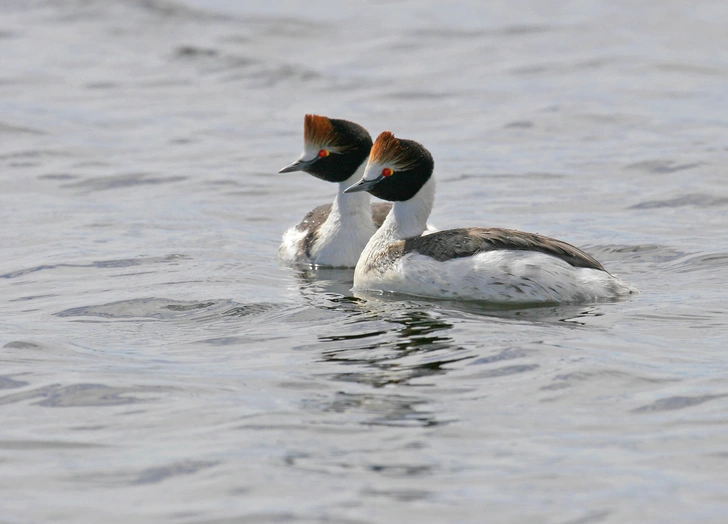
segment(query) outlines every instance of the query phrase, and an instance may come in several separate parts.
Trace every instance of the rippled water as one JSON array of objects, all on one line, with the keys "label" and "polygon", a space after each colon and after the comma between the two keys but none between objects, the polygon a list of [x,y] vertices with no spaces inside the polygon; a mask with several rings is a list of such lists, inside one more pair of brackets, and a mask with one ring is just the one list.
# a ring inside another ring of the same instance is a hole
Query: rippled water
[{"label": "rippled water", "polygon": [[[0,7],[0,348],[0,519],[4,522],[675,522],[728,520],[728,227],[728,54],[728,5],[723,2],[457,2],[310,2],[5,0]],[[352,272],[281,269],[275,260],[280,234],[315,205],[331,200],[333,188],[302,174],[278,175],[276,170],[298,157],[305,112],[355,120],[375,134],[385,129],[426,144],[436,159],[438,198],[431,221],[440,228],[491,225],[544,233],[584,247],[642,293],[623,302],[503,311],[468,304],[351,296]]]}]

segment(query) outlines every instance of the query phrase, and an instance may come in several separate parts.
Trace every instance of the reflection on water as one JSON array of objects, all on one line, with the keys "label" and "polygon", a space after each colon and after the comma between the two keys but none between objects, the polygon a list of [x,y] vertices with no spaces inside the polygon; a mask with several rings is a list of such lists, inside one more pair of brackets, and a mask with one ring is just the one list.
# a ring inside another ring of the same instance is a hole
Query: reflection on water
[{"label": "reflection on water", "polygon": [[409,426],[429,427],[445,423],[437,415],[428,409],[429,400],[412,395],[384,394],[369,393],[364,394],[337,392],[332,399],[312,399],[304,402],[303,407],[307,409],[316,409],[326,412],[345,413],[351,417],[362,418],[360,423],[364,425]]},{"label": "reflection on water", "polygon": [[[526,308],[501,307],[485,304],[435,300],[404,300],[389,296],[351,296],[352,270],[306,269],[297,274],[301,296],[312,306],[344,314],[344,320],[332,326],[316,326],[318,344],[302,347],[321,354],[320,362],[334,365],[342,370],[329,366],[325,375],[333,380],[364,385],[383,390],[379,393],[338,392],[332,396],[310,398],[305,403],[306,409],[340,412],[356,418],[364,425],[416,426],[429,427],[453,422],[452,415],[439,413],[430,407],[431,397],[418,395],[416,387],[428,384],[420,379],[442,375],[453,369],[468,366],[486,367],[468,374],[470,379],[493,379],[532,372],[540,367],[535,363],[512,364],[507,362],[527,358],[530,353],[517,347],[494,348],[487,357],[461,344],[447,334],[455,328],[455,322],[480,321],[504,322],[531,325],[545,324],[567,328],[586,326],[586,319],[604,315],[600,305],[584,305],[546,306]],[[381,388],[411,386],[405,394],[397,394]]]},{"label": "reflection on water", "polygon": [[347,301],[359,302],[351,294],[351,288],[353,284],[354,269],[304,268],[299,268],[295,270],[295,276],[298,282],[298,288],[303,296],[314,305],[317,305],[316,299],[323,296],[328,299],[332,297],[344,306]]},{"label": "reflection on water", "polygon": [[339,380],[365,383],[377,387],[398,384],[406,384],[414,379],[444,373],[448,364],[472,358],[470,354],[443,333],[452,328],[452,324],[444,321],[431,312],[419,310],[407,310],[383,319],[386,329],[376,329],[372,331],[362,331],[362,323],[357,323],[357,332],[352,334],[324,334],[320,335],[323,360],[347,365],[356,364],[359,370],[336,373],[333,377]]}]

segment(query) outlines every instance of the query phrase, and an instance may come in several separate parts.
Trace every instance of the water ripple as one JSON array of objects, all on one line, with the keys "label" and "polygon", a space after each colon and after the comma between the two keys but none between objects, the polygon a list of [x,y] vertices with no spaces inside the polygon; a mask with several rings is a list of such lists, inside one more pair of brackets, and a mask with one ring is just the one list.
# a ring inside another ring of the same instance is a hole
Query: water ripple
[{"label": "water ripple", "polygon": [[118,259],[95,261],[88,264],[71,264],[67,263],[53,264],[46,264],[3,274],[0,277],[8,279],[17,278],[35,272],[60,268],[95,268],[104,269],[113,268],[113,269],[162,263],[174,263],[179,260],[188,260],[191,258],[186,255],[180,254],[171,254],[163,257],[143,257],[127,259]]},{"label": "water ripple", "polygon": [[322,361],[343,364],[349,366],[353,364],[364,365],[361,371],[334,372],[334,378],[344,381],[366,383],[376,387],[382,387],[394,384],[405,384],[416,378],[445,373],[447,365],[474,357],[455,343],[451,337],[441,336],[442,332],[452,329],[453,325],[426,311],[411,310],[382,320],[383,325],[395,325],[394,329],[382,329],[378,327],[364,332],[357,322],[356,333],[325,335],[319,335],[319,341],[336,346],[322,351]]},{"label": "water ripple", "polygon": [[646,160],[625,166],[625,169],[636,170],[640,170],[655,174],[666,174],[684,170],[687,170],[702,166],[705,163],[701,162],[680,163],[673,160]]},{"label": "water ripple", "polygon": [[0,440],[0,449],[7,450],[64,450],[81,449],[100,448],[105,446],[101,444],[79,442],[40,440]]},{"label": "water ripple", "polygon": [[7,405],[32,399],[41,398],[35,405],[50,407],[112,406],[141,403],[149,400],[128,395],[136,393],[157,393],[166,390],[159,387],[112,387],[101,384],[76,384],[67,386],[51,385],[0,397],[0,405]]},{"label": "water ripple", "polygon": [[469,375],[469,378],[494,378],[524,373],[538,369],[540,366],[537,364],[524,364],[522,365],[517,365],[505,366],[476,373]]},{"label": "water ripple", "polygon": [[0,122],[0,134],[7,134],[11,135],[16,134],[21,134],[42,135],[47,134],[41,130],[28,127],[13,125]]},{"label": "water ripple", "polygon": [[131,470],[123,472],[90,474],[85,474],[74,477],[74,481],[96,485],[111,485],[142,486],[155,484],[181,476],[192,475],[200,471],[220,465],[220,461],[212,460],[184,460],[160,466],[149,467],[138,471]]},{"label": "water ripple", "polygon": [[722,206],[728,204],[728,197],[722,197],[713,195],[694,193],[696,194],[688,194],[669,199],[661,200],[646,201],[629,207],[628,209],[645,209],[668,208],[673,208],[689,206],[704,207]]},{"label": "water ripple", "polygon": [[155,484],[171,478],[183,475],[190,475],[196,473],[201,470],[211,468],[221,463],[218,461],[199,461],[189,460],[158,467],[154,467],[143,470],[137,474],[135,478],[129,481],[129,485],[140,485]]},{"label": "water ripple", "polygon": [[87,192],[93,192],[110,190],[145,185],[155,185],[185,181],[189,177],[176,175],[172,176],[152,176],[146,173],[132,173],[128,174],[90,178],[76,182],[62,185],[63,187],[75,189],[81,189]]},{"label": "water ripple", "polygon": [[[7,376],[0,376],[0,389],[10,389],[19,388],[27,385],[28,382],[16,380]],[[4,347],[15,347],[8,344]]]},{"label": "water ripple", "polygon": [[149,297],[143,298],[119,301],[99,305],[85,306],[68,309],[54,314],[60,317],[99,317],[109,319],[146,319],[165,320],[192,317],[199,321],[206,321],[228,317],[232,318],[249,316],[265,312],[277,307],[277,304],[267,303],[241,304],[230,300],[215,299],[203,301],[183,301],[163,298]]},{"label": "water ripple", "polygon": [[404,426],[432,427],[448,423],[439,419],[435,413],[426,409],[428,401],[424,399],[405,395],[389,394],[384,395],[345,393],[340,392],[331,399],[310,399],[304,403],[304,407],[309,409],[313,408],[323,412],[346,413],[352,416],[363,415],[364,419],[359,422],[364,425],[393,426],[397,427]]},{"label": "water ripple", "polygon": [[659,412],[677,410],[696,406],[712,400],[727,397],[728,394],[721,394],[717,395],[707,395],[691,397],[689,396],[677,396],[660,399],[651,404],[637,408],[632,411],[634,413]]}]

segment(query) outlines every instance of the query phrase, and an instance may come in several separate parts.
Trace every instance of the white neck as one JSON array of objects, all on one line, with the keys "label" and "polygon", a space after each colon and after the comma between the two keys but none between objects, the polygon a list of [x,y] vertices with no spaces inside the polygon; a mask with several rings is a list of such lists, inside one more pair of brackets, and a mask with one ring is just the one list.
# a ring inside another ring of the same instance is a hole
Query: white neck
[{"label": "white neck", "polygon": [[421,235],[427,227],[427,220],[432,211],[435,195],[435,183],[434,176],[430,178],[411,200],[395,202],[380,231],[384,230],[382,234],[387,236],[393,241]]},{"label": "white neck", "polygon": [[382,225],[370,239],[363,251],[356,266],[354,280],[355,287],[362,282],[370,266],[378,260],[381,253],[386,250],[391,243],[407,238],[421,236],[427,226],[427,220],[431,212],[434,203],[435,189],[434,177],[431,177],[415,196],[408,201],[394,202],[392,209]]},{"label": "white neck", "polygon": [[344,190],[359,181],[363,174],[367,162],[363,162],[353,175],[345,181],[338,183],[338,191],[334,200],[330,216],[345,222],[352,220],[361,220],[361,215],[366,215],[371,221],[370,198],[369,193],[364,192],[344,193]]}]

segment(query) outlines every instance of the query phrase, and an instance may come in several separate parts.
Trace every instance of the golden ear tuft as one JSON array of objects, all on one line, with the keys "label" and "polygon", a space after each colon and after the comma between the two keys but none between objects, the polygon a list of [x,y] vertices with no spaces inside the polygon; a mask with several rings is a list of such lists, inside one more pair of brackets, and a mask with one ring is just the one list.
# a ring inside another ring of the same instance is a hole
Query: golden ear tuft
[{"label": "golden ear tuft", "polygon": [[370,163],[375,162],[388,165],[393,166],[395,172],[406,170],[414,164],[416,160],[410,148],[406,147],[389,131],[383,131],[377,138],[370,152]]},{"label": "golden ear tuft", "polygon": [[320,147],[330,144],[334,135],[334,128],[328,117],[310,114],[306,114],[304,121],[304,138],[307,143]]}]

